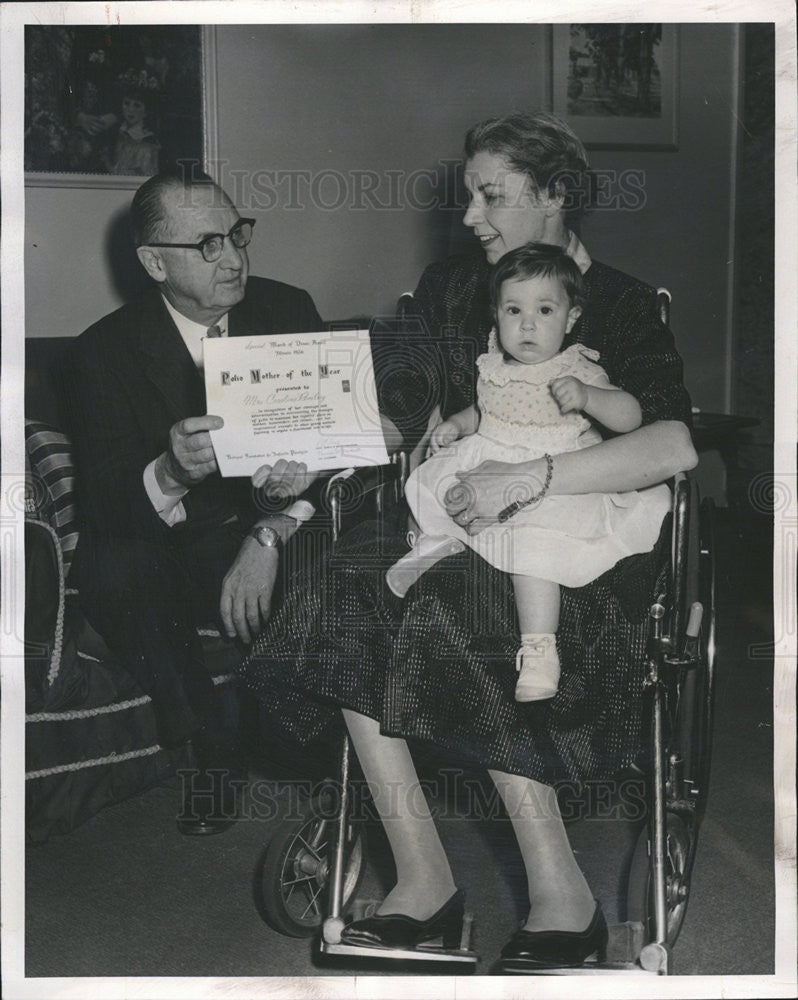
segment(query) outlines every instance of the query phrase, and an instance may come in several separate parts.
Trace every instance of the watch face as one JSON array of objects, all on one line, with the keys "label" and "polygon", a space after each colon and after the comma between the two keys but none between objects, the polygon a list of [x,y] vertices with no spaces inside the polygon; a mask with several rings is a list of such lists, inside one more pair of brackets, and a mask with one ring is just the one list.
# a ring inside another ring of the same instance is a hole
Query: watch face
[{"label": "watch face", "polygon": [[275,529],[267,526],[260,526],[253,532],[254,536],[261,545],[265,547],[277,547],[280,539],[278,534]]}]

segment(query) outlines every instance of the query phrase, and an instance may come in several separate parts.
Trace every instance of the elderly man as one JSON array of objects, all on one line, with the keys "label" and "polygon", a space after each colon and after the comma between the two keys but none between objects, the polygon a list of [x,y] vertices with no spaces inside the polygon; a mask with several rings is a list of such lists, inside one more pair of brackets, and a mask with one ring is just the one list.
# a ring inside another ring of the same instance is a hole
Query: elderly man
[{"label": "elderly man", "polygon": [[[238,772],[235,714],[225,708],[206,670],[196,625],[221,617],[227,636],[249,643],[267,617],[282,545],[312,513],[314,496],[306,496],[279,513],[264,514],[255,502],[267,492],[297,498],[316,478],[302,466],[284,462],[261,471],[257,483],[219,477],[209,433],[223,422],[206,412],[202,364],[202,339],[207,336],[238,336],[319,330],[322,322],[307,292],[272,280],[250,277],[247,249],[255,221],[241,217],[229,198],[206,174],[155,176],[142,185],[133,199],[131,216],[138,257],[153,284],[142,296],[94,324],[78,338],[66,374],[69,408],[85,520],[73,569],[86,615],[153,700],[161,745],[176,746],[191,740],[200,770],[219,767]],[[207,809],[177,823],[183,833],[214,833],[228,824],[212,820]]]}]

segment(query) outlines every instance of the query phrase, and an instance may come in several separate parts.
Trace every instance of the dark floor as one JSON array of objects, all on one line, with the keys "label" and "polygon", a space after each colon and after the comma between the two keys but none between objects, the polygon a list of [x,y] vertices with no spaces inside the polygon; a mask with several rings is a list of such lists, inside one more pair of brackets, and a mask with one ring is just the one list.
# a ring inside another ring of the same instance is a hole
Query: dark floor
[{"label": "dark floor", "polygon": [[[27,849],[26,973],[27,977],[137,976],[191,976],[232,977],[420,974],[421,970],[320,964],[310,941],[283,937],[264,924],[253,900],[253,878],[259,858],[277,822],[273,815],[288,808],[291,788],[261,779],[254,789],[262,814],[269,802],[271,818],[245,820],[220,836],[204,840],[180,837],[175,828],[176,788],[161,787],[102,812],[74,832]],[[769,975],[774,971],[773,778],[772,656],[765,645],[771,636],[769,528],[765,518],[735,518],[723,510],[718,541],[718,644],[715,735],[708,811],[702,828],[686,920],[674,951],[674,973],[682,975]],[[523,917],[526,886],[507,820],[476,821],[451,818],[442,799],[439,826],[458,884],[465,889],[475,920],[475,947],[482,957],[476,974],[488,974],[501,947]],[[592,815],[568,825],[573,848],[611,923],[625,919],[625,876],[637,828],[601,807]],[[379,897],[390,877],[375,830],[362,895]]]}]

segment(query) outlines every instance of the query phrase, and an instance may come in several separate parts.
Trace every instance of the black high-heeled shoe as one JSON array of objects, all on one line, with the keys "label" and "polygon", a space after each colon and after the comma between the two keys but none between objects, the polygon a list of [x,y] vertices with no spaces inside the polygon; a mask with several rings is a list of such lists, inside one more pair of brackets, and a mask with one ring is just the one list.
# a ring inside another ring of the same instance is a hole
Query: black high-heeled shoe
[{"label": "black high-heeled shoe", "polygon": [[500,963],[501,969],[510,972],[519,972],[544,968],[577,967],[595,953],[599,962],[605,962],[608,938],[608,928],[600,905],[597,901],[590,925],[582,932],[552,931],[531,932],[523,929],[516,932],[502,950]]},{"label": "black high-heeled shoe", "polygon": [[341,930],[341,941],[348,944],[395,949],[414,949],[440,939],[444,949],[456,949],[460,943],[464,912],[464,894],[459,889],[439,910],[426,920],[420,920],[401,914],[377,915],[355,921]]}]

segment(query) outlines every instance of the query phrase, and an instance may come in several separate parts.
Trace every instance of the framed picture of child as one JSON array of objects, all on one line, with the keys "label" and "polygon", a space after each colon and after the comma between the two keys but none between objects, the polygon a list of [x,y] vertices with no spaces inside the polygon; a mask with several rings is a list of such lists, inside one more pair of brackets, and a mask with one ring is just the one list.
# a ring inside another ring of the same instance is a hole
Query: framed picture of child
[{"label": "framed picture of child", "polygon": [[213,158],[211,144],[215,141],[212,76],[213,66],[213,28],[196,25],[35,25],[25,26],[25,54],[24,162],[27,184],[41,186],[105,187],[138,187],[142,179],[181,161],[195,161],[206,167]]}]

